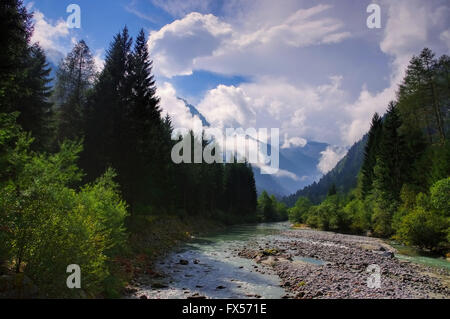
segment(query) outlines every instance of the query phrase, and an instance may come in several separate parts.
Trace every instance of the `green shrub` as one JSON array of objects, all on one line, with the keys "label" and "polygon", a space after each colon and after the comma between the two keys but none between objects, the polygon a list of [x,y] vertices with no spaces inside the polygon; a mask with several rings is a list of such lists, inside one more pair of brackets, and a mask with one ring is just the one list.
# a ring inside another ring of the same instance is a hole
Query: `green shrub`
[{"label": "green shrub", "polygon": [[450,217],[450,177],[440,180],[433,185],[430,189],[431,204],[436,211],[446,217]]},{"label": "green shrub", "polygon": [[[80,181],[82,174],[75,164],[81,149],[81,143],[70,142],[64,143],[58,153],[49,155],[34,153],[28,150],[31,140],[14,126],[6,126],[3,118],[1,124],[0,150],[8,149],[7,153],[1,152],[3,160],[11,174],[2,176],[0,187],[0,211],[1,239],[0,250],[14,267],[17,272],[24,272],[39,288],[42,295],[49,297],[94,297],[111,289],[112,275],[110,269],[111,258],[123,248],[126,240],[123,223],[126,215],[126,205],[121,199],[113,179],[115,175],[112,170],[108,170],[105,175],[92,184],[84,187],[79,192],[69,187]],[[69,264],[78,264],[81,269],[81,289],[68,289],[66,285],[67,274],[66,269]]]},{"label": "green shrub", "polygon": [[312,205],[310,201],[307,197],[299,197],[294,207],[288,209],[288,216],[290,221],[294,223],[302,223],[306,222],[308,212]]},{"label": "green shrub", "polygon": [[446,221],[439,215],[427,210],[422,207],[417,207],[403,218],[398,233],[399,238],[403,240],[406,244],[420,246],[418,247],[434,250],[441,246],[446,241]]}]

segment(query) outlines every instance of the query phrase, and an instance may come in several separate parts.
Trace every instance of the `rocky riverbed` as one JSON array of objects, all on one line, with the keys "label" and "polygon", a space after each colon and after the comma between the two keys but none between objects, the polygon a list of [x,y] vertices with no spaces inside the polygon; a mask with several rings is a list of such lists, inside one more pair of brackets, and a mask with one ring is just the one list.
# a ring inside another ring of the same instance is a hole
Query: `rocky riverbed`
[{"label": "rocky riverbed", "polygon": [[[129,297],[134,298],[297,298],[301,299],[318,298],[450,298],[450,269],[431,267],[404,261],[397,258],[395,249],[379,239],[361,236],[348,235],[305,229],[292,229],[286,223],[236,227],[224,235],[211,236],[186,245],[157,262],[153,272],[135,279],[133,285],[129,287]],[[380,287],[369,287],[367,280],[377,274],[368,271],[369,265],[380,273]]]},{"label": "rocky riverbed", "polygon": [[[264,269],[274,270],[281,279],[281,284],[292,298],[450,298],[450,290],[449,286],[450,274],[448,270],[425,266],[408,262],[401,261],[395,257],[395,249],[386,244],[379,239],[303,229],[286,231],[281,234],[274,240],[261,240],[257,242],[253,242],[239,252],[240,256],[252,259]],[[375,265],[379,267],[380,273],[380,288],[369,288],[368,279],[373,273],[368,271],[368,265]]]}]

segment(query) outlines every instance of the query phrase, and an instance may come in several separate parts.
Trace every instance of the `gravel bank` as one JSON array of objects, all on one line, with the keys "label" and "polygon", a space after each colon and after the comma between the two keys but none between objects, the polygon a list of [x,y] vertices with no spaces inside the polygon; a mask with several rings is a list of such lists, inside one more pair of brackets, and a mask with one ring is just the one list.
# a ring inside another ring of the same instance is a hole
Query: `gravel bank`
[{"label": "gravel bank", "polygon": [[[275,271],[281,280],[281,284],[288,292],[286,298],[444,298],[450,298],[450,274],[447,270],[401,261],[394,257],[395,249],[376,238],[339,234],[329,232],[301,229],[303,230],[290,230],[283,233],[275,239],[269,238],[250,243],[237,254],[242,257],[252,259],[260,265],[255,271]],[[367,282],[370,275],[366,268],[371,264],[379,265],[381,272],[381,288],[369,288]]]}]

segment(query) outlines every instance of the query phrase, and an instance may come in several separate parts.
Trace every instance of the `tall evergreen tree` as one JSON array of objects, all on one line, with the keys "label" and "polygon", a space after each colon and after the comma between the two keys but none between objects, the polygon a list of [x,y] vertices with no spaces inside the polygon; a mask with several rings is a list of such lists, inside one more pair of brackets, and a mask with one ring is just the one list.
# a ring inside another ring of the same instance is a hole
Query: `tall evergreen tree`
[{"label": "tall evergreen tree", "polygon": [[29,48],[29,54],[26,60],[26,76],[20,80],[21,93],[16,97],[14,111],[20,111],[18,122],[25,131],[30,131],[35,139],[34,147],[38,149],[43,149],[47,146],[52,135],[52,116],[53,118],[52,104],[49,99],[51,95],[50,76],[51,70],[47,62],[45,54],[39,45],[35,44]]},{"label": "tall evergreen tree", "polygon": [[21,0],[5,0],[0,3],[0,74],[0,112],[11,112],[15,107],[16,98],[23,93],[19,83],[26,75],[27,63],[27,59],[29,55],[29,43],[33,29],[31,20],[32,16],[27,11]]},{"label": "tall evergreen tree", "polygon": [[80,40],[67,56],[60,64],[58,70],[53,98],[57,112],[57,141],[61,143],[65,139],[75,139],[84,135],[85,120],[85,116],[89,92],[93,86],[96,76],[96,71],[94,59],[89,48],[84,40]]},{"label": "tall evergreen tree", "polygon": [[21,0],[5,0],[0,3],[0,24],[1,30],[0,45],[2,49],[0,55],[0,112],[21,112],[17,120],[24,130],[32,133],[35,139],[34,148],[42,148],[47,144],[51,128],[51,105],[48,100],[50,95],[49,78],[50,70],[44,53],[38,45],[29,45],[33,29],[31,20],[32,15],[28,13]]},{"label": "tall evergreen tree", "polygon": [[128,154],[126,153],[127,119],[127,107],[131,102],[131,83],[130,79],[131,69],[131,59],[132,55],[131,48],[132,40],[128,33],[128,29],[125,28],[115,36],[106,54],[105,65],[95,86],[93,94],[89,100],[87,112],[85,150],[82,159],[82,165],[87,174],[88,180],[93,180],[105,171],[106,166],[111,165],[119,171],[119,178],[121,178],[120,169],[125,162]]},{"label": "tall evergreen tree", "polygon": [[431,105],[432,112],[435,118],[436,128],[438,132],[441,143],[443,143],[445,139],[445,135],[444,131],[439,99],[439,92],[437,91],[436,78],[436,69],[438,65],[435,55],[430,49],[424,48],[420,55],[420,59],[422,63],[423,73],[426,80],[426,93]]},{"label": "tall evergreen tree", "polygon": [[375,186],[380,193],[383,194],[383,200],[391,202],[399,200],[400,192],[402,185],[408,170],[408,154],[404,137],[399,131],[402,124],[397,107],[393,101],[389,105],[382,128],[382,135],[376,160],[375,177]]},{"label": "tall evergreen tree", "polygon": [[371,126],[368,135],[368,140],[364,150],[364,159],[361,170],[362,174],[362,196],[365,197],[370,192],[372,188],[373,178],[374,173],[373,170],[376,163],[376,160],[382,127],[382,120],[378,113],[375,113],[372,119]]}]

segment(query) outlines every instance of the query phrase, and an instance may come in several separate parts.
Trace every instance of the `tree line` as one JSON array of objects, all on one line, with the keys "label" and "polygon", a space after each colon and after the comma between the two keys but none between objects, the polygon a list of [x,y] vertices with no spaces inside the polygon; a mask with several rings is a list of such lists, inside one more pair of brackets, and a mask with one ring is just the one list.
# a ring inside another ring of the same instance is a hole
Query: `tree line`
[{"label": "tree line", "polygon": [[[132,226],[147,220],[149,216],[181,216],[185,218],[205,217],[223,223],[258,221],[256,189],[252,168],[248,163],[210,164],[173,164],[170,153],[175,142],[170,115],[163,115],[159,105],[146,36],[142,29],[134,42],[126,27],[115,35],[107,51],[103,70],[96,70],[93,56],[85,41],[81,40],[59,64],[54,82],[50,77],[51,70],[41,47],[30,42],[33,31],[32,17],[20,0],[4,0],[0,6],[1,41],[0,68],[0,272],[13,270],[29,277],[46,296],[117,296],[124,283],[117,274],[116,258],[130,252],[129,238],[136,230]],[[66,267],[70,264],[79,264],[83,270],[85,286],[81,293],[65,288]],[[193,136],[197,143],[214,143],[201,136]]]},{"label": "tree line", "polygon": [[368,233],[376,236],[395,239],[409,245],[415,245],[428,250],[446,253],[450,248],[450,146],[448,138],[449,132],[450,78],[450,58],[446,55],[436,58],[434,53],[426,47],[419,55],[412,58],[407,68],[405,77],[399,87],[396,100],[389,103],[386,114],[382,117],[377,114],[373,116],[363,155],[363,161],[356,188],[346,193],[337,193],[335,188],[331,188],[326,199],[316,206],[306,197],[300,197],[295,205],[289,211],[291,220],[308,224],[314,227],[339,231],[357,233]]}]

